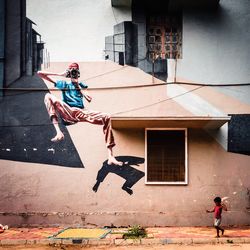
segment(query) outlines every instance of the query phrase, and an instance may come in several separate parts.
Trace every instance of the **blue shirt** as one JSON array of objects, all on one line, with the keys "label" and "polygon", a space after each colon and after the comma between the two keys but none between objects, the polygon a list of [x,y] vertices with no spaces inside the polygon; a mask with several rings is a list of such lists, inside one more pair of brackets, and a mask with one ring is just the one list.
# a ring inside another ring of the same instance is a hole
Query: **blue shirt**
[{"label": "blue shirt", "polygon": [[[77,90],[75,86],[72,82],[68,82],[61,80],[57,81],[56,80],[55,87],[56,87],[61,90],[62,90],[62,95],[63,101],[72,107],[84,108],[83,97],[82,92],[81,94],[80,90]],[[81,82],[80,81],[79,86],[80,88],[85,89],[89,87]]]}]

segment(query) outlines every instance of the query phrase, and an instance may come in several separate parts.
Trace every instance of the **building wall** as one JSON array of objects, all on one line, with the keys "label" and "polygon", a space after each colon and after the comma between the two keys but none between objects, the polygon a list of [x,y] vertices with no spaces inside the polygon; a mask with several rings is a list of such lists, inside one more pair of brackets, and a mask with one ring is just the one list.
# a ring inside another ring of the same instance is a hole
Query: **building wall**
[{"label": "building wall", "polygon": [[[238,84],[249,83],[250,75],[250,60],[248,56],[250,52],[249,44],[250,40],[249,32],[245,32],[249,28],[250,19],[247,11],[250,5],[249,1],[233,1],[235,0],[225,1],[221,0],[217,8],[207,9],[194,9],[184,8],[183,13],[183,58],[176,60],[168,60],[168,81],[173,81],[175,74],[178,81],[207,84],[232,84],[232,86],[218,87],[214,87],[215,90],[244,103],[249,104],[250,85],[242,86]],[[177,100],[181,105],[187,106],[197,114],[206,114],[210,111],[215,110],[211,105],[213,101],[213,96],[209,96],[205,98],[207,102],[204,102],[202,98],[198,100],[194,94],[193,98],[184,101],[185,97]],[[218,131],[217,135],[214,134],[214,137],[226,150],[228,145],[228,128],[225,126]],[[237,137],[238,142],[234,141],[237,145],[245,145],[244,140],[239,139],[250,132],[246,123],[246,128],[242,128],[242,132]],[[177,86],[175,87],[169,86],[168,91],[171,97],[173,91],[175,95],[187,90]],[[236,111],[230,108],[230,103],[228,103],[229,108],[226,114],[249,114],[249,111],[239,109]],[[249,152],[250,147],[248,145],[243,149]],[[238,146],[238,153],[241,149]],[[231,125],[230,129],[235,129]]]},{"label": "building wall", "polygon": [[[106,176],[103,171],[109,171],[109,166],[106,165],[107,155],[101,126],[82,123],[64,127],[65,141],[57,144],[50,142],[55,133],[46,112],[43,99],[46,92],[30,91],[15,96],[8,91],[0,105],[0,114],[4,117],[0,121],[1,130],[0,143],[1,147],[0,174],[0,220],[2,224],[15,225],[43,225],[124,226],[138,224],[145,226],[188,226],[201,225],[210,226],[213,222],[212,214],[208,215],[205,211],[213,206],[213,199],[216,195],[229,197],[227,204],[230,211],[223,213],[223,225],[250,225],[249,211],[250,203],[249,197],[250,159],[248,155],[230,153],[206,131],[201,129],[188,129],[188,185],[177,186],[144,185],[145,163],[140,159],[145,159],[145,130],[113,130],[117,145],[114,149],[115,156],[130,160],[130,165],[119,168],[110,167],[110,171]],[[165,85],[131,89],[127,86],[152,84],[152,76],[135,67],[121,66],[111,62],[84,62],[80,64],[81,80],[86,82],[90,88],[89,92],[93,99],[91,103],[86,105],[88,109],[104,111],[113,115],[142,116],[190,116],[215,114],[250,113],[249,104],[210,88],[201,88],[195,92],[193,86],[177,86],[176,89],[181,88],[191,93],[177,97],[179,92],[171,92]],[[222,76],[211,61],[216,61],[215,53],[210,59],[208,52],[202,52],[206,63],[204,67],[196,57],[200,57],[198,53],[192,57],[188,49],[194,43],[198,44],[200,54],[204,45],[199,42],[198,33],[212,25],[206,19],[206,25],[201,25],[203,16],[199,14],[199,21],[191,21],[193,17],[186,12],[184,18],[183,59],[178,61],[178,78],[192,81],[215,79],[221,80]],[[34,76],[15,83],[13,87],[42,88],[53,87],[48,83],[43,82]],[[131,178],[131,173],[139,177],[133,183],[131,195],[122,189],[125,182]],[[57,39],[58,48],[66,53],[59,59],[73,58],[68,55],[77,54],[75,50],[67,49],[66,43],[59,44]],[[69,63],[53,63],[48,71],[63,72]],[[192,26],[197,27],[194,35],[198,36],[196,40],[187,36],[188,26],[192,35]],[[235,1],[221,1],[222,7],[230,6],[228,16]],[[63,22],[65,5],[58,17],[52,17]],[[102,173],[102,181],[98,187],[94,188],[98,179],[98,173]],[[209,48],[208,33],[201,37]],[[125,89],[99,89],[103,87],[118,87],[126,87]],[[49,27],[47,20],[48,35],[52,35],[55,29]],[[227,62],[228,68],[241,67],[233,63]],[[109,9],[105,14],[110,13],[110,1],[104,3]],[[246,79],[243,63],[242,80]],[[58,97],[62,98],[59,92],[51,90]],[[211,76],[214,69],[218,78]],[[199,68],[203,73],[204,78],[198,73]],[[227,42],[221,36],[220,41]],[[218,41],[218,46],[223,50],[222,46]],[[54,46],[54,51],[60,53]],[[155,83],[161,82],[155,79]],[[58,7],[59,2],[55,1]]]},{"label": "building wall", "polygon": [[[4,76],[4,66],[5,48],[5,2],[6,1],[2,0],[0,2],[0,31],[1,35],[0,40],[0,88],[4,87],[3,86]],[[0,98],[2,95],[2,91],[0,91]]]},{"label": "building wall", "polygon": [[[63,62],[68,61],[97,61],[104,60],[104,48],[105,36],[112,34],[114,25],[123,21],[131,21],[131,11],[128,7],[118,8],[111,8],[111,0],[91,0],[93,1],[85,0],[63,0],[46,0],[42,1],[38,0],[27,0],[27,16],[39,26],[37,30],[42,36],[44,41],[46,41],[46,45],[51,57],[51,61],[59,61]],[[72,46],[72,40],[74,40],[74,46]],[[74,14],[74,18],[72,18],[72,13]]]},{"label": "building wall", "polygon": [[[84,156],[85,169],[76,169],[30,163],[23,164],[19,162],[14,162],[10,165],[6,160],[1,162],[1,180],[4,185],[12,185],[7,193],[5,188],[3,193],[4,197],[1,201],[1,211],[5,212],[5,216],[1,216],[1,221],[10,225],[55,225],[112,226],[123,226],[139,224],[143,226],[211,226],[213,222],[212,215],[205,214],[205,210],[213,207],[213,199],[215,195],[229,196],[228,212],[223,213],[223,225],[249,225],[249,217],[247,207],[249,207],[249,198],[247,191],[249,177],[249,158],[224,152],[218,144],[202,131],[190,131],[189,132],[189,184],[185,186],[164,186],[144,185],[144,177],[132,187],[134,193],[130,195],[121,189],[125,180],[114,173],[110,173],[101,184],[96,194],[92,189],[96,180],[97,171],[101,169],[105,154],[102,149],[103,145],[97,142],[89,143],[89,147],[95,147],[99,154]],[[120,155],[134,155],[144,157],[144,131],[116,131],[116,138],[121,149],[115,151]],[[99,133],[98,129],[83,127],[90,133]],[[144,173],[144,164],[135,167]],[[89,140],[90,136],[86,136],[84,140]],[[85,150],[86,154],[91,154],[89,150]],[[81,136],[76,132],[73,136]],[[82,152],[84,147],[77,149]]]},{"label": "building wall", "polygon": [[[217,195],[230,197],[228,202],[229,212],[223,214],[223,225],[242,225],[249,224],[249,156],[229,153],[208,134],[203,130],[188,129],[188,185],[177,186],[144,185],[145,163],[141,161],[131,160],[130,166],[114,167],[105,165],[107,155],[101,126],[82,123],[69,126],[65,132],[65,143],[56,144],[49,141],[55,134],[47,116],[43,100],[44,92],[30,92],[15,98],[5,97],[8,104],[8,119],[4,119],[6,124],[18,124],[22,127],[9,127],[13,132],[1,134],[1,156],[6,150],[6,155],[17,151],[23,158],[2,158],[0,178],[1,182],[0,217],[1,222],[11,225],[50,225],[119,226],[138,224],[145,226],[165,226],[212,225],[212,215],[205,214],[205,209],[213,207],[213,198]],[[87,79],[93,101],[86,108],[115,114],[136,108],[168,98],[165,85],[152,88],[118,89],[90,89],[99,87],[126,86],[137,84],[143,85],[152,83],[152,77],[137,68],[131,67],[123,67],[111,62],[95,63],[81,63],[82,80]],[[114,149],[115,156],[119,157],[123,156],[127,159],[141,158],[145,159],[145,137],[144,130],[123,130],[115,129],[114,134],[117,145]],[[173,100],[144,109],[128,112],[130,116],[144,115],[149,116],[176,116],[180,115],[191,116],[189,112]],[[131,188],[134,193],[130,195],[121,188],[126,180],[130,180],[132,173],[138,176]],[[93,189],[98,178],[98,173],[103,172],[105,168],[109,172],[103,179],[95,193]],[[61,72],[66,67],[67,63],[52,64],[49,70],[53,72]],[[38,83],[34,76],[33,81],[24,81],[25,87],[36,83],[42,89],[42,82]],[[68,161],[77,154],[79,159],[74,168]],[[20,105],[25,99],[33,103],[31,112],[28,112],[30,104]],[[56,91],[51,92],[60,98],[60,93]],[[23,111],[22,116],[16,107],[20,107]],[[232,107],[237,108],[237,104],[232,103]],[[28,133],[32,129],[36,129],[34,133]],[[76,151],[69,151],[73,146]],[[25,128],[20,125],[27,124]],[[47,82],[48,87],[52,86]],[[16,139],[19,143],[15,144]]]},{"label": "building wall", "polygon": [[6,87],[12,82],[17,79],[21,76],[22,68],[21,59],[23,51],[22,44],[22,32],[24,32],[22,22],[22,0],[14,1],[16,0],[6,1],[6,29],[5,33],[6,37],[5,44],[5,75]]},{"label": "building wall", "polygon": [[250,2],[247,0],[234,1],[236,0],[221,0],[217,10],[184,10],[183,15],[183,59],[178,60],[177,69],[177,75],[179,78],[202,83],[245,83],[249,82],[250,76],[249,56],[250,52],[249,42],[250,43],[249,27],[250,19],[249,14]]}]

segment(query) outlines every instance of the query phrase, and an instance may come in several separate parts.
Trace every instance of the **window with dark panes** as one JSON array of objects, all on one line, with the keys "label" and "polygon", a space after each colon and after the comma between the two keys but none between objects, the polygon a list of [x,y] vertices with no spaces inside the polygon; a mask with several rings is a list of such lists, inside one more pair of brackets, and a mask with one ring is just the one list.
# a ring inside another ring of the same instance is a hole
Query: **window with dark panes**
[{"label": "window with dark panes", "polygon": [[146,129],[146,155],[147,159],[146,166],[146,183],[159,184],[187,184],[187,142],[186,144],[187,136],[186,137],[187,131],[186,129],[157,130]]},{"label": "window with dark panes", "polygon": [[177,59],[182,58],[182,19],[180,14],[174,14],[165,16],[157,14],[158,15],[151,15],[147,20],[147,46],[149,59],[154,60],[158,55],[162,59]]}]

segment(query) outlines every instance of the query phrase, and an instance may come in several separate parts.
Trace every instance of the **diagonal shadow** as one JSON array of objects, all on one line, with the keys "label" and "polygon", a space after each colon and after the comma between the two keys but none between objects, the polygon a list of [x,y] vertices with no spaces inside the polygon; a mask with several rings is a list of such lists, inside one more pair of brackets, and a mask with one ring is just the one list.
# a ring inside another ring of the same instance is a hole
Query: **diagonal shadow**
[{"label": "diagonal shadow", "polygon": [[108,165],[107,160],[103,162],[102,168],[99,170],[96,178],[96,182],[92,189],[95,192],[97,192],[101,183],[102,182],[103,182],[108,174],[111,173],[115,174],[125,179],[125,182],[121,188],[129,194],[132,195],[133,193],[132,186],[136,184],[145,174],[141,171],[134,168],[130,165],[138,165],[144,163],[144,158],[132,156],[118,156],[115,158],[119,161],[123,162],[123,166],[119,166],[112,164],[113,165]]},{"label": "diagonal shadow", "polygon": [[0,100],[0,159],[25,162],[29,162],[80,168],[84,167],[82,162],[66,127],[62,123],[60,126],[65,136],[64,141],[54,143],[49,140],[56,134],[54,128],[49,118],[44,102],[44,96],[49,91],[33,91],[32,88],[38,88],[47,89],[47,87],[43,81],[36,76],[32,77],[24,77],[15,82],[11,86],[11,88],[29,88],[31,91],[13,91],[9,90],[5,91],[4,95]]}]

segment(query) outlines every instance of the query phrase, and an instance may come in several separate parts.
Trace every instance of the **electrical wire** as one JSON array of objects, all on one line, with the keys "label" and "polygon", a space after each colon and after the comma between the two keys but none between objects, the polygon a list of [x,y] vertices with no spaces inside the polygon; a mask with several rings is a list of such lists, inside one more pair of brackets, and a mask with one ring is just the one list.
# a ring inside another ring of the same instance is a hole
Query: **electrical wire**
[{"label": "electrical wire", "polygon": [[197,90],[204,87],[205,86],[200,86],[192,90],[190,90],[184,93],[177,95],[173,97],[167,98],[160,101],[139,107],[130,109],[125,111],[115,112],[117,113],[112,113],[112,115],[116,115],[124,113],[131,112],[147,108],[164,102],[172,100],[179,97],[187,94]]},{"label": "electrical wire", "polygon": [[[182,81],[174,82],[164,82],[166,81],[158,83],[150,84],[131,85],[125,86],[120,86],[100,87],[92,87],[87,89],[90,90],[104,90],[121,89],[140,88],[154,87],[166,85],[172,85],[176,84],[183,85],[197,86],[208,87],[227,87],[246,86],[250,86],[250,83],[246,83],[224,84],[217,84],[209,83],[211,84],[201,83],[181,82]],[[64,89],[50,88],[0,88],[0,90],[11,91],[29,91],[27,92],[36,91],[61,91]],[[97,77],[99,76],[94,76]]]},{"label": "electrical wire", "polygon": [[[11,88],[7,87],[9,88],[0,88],[0,91],[25,91],[25,93],[14,94],[10,95],[4,95],[5,97],[8,96],[13,96],[25,94],[26,94],[28,90],[28,92],[35,91],[61,91],[60,89],[54,88],[13,88],[15,87]],[[82,81],[85,81],[100,77],[101,76],[110,74],[114,72],[122,70],[130,66],[131,65],[126,65],[122,67],[118,69],[117,69],[107,72],[91,77],[85,79]],[[125,88],[130,86],[118,86],[116,87],[104,87],[90,88],[87,89],[91,90],[99,90],[119,88]],[[146,56],[145,58],[139,60],[138,59],[136,63],[138,63],[142,61],[146,60]],[[11,84],[12,85],[14,82]],[[131,87],[133,87],[132,85]]]},{"label": "electrical wire", "polygon": [[[192,90],[190,90],[184,93],[176,95],[176,96],[170,98],[166,98],[160,101],[155,102],[150,104],[144,105],[143,106],[118,112],[110,114],[112,118],[112,115],[116,115],[124,113],[129,112],[135,111],[147,108],[158,104],[161,103],[172,100],[176,98],[187,94],[197,90],[205,86],[200,86]],[[40,126],[44,126],[53,125],[50,123],[46,123],[42,124],[31,124],[13,125],[0,125],[0,127],[27,127]],[[59,124],[61,124],[60,122]]]}]

